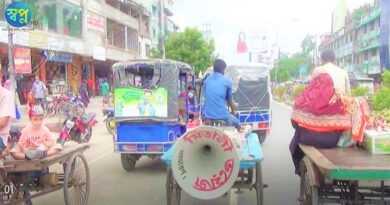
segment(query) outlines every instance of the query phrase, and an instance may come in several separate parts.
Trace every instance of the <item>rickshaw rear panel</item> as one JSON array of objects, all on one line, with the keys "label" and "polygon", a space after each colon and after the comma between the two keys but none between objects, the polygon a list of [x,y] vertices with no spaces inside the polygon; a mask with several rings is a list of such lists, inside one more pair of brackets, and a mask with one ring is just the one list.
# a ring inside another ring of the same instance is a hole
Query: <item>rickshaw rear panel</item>
[{"label": "rickshaw rear panel", "polygon": [[[177,61],[165,59],[146,59],[118,62],[112,66],[114,81],[114,102],[115,110],[114,117],[116,125],[116,131],[114,134],[114,152],[121,154],[121,160],[123,168],[127,171],[131,171],[135,166],[138,159],[144,155],[151,157],[161,155],[170,148],[177,138],[181,136],[185,131],[185,125],[188,118],[182,116],[181,108],[185,107],[186,112],[189,113],[188,105],[179,105],[178,100],[179,95],[186,88],[189,81],[194,82],[194,71],[193,67],[185,63]],[[190,76],[193,80],[187,80]],[[180,85],[184,81],[185,86]]]},{"label": "rickshaw rear panel", "polygon": [[132,122],[130,123],[122,123],[118,126],[116,138],[114,143],[115,145],[115,152],[124,153],[139,153],[158,154],[162,154],[170,148],[176,139],[182,135],[184,131],[182,126],[177,124],[159,123]]}]

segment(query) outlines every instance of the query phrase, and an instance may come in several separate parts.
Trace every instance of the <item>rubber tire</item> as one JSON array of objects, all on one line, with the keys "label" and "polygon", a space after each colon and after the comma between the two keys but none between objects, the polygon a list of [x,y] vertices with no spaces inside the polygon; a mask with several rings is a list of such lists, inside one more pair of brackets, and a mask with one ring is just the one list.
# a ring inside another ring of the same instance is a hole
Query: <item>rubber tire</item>
[{"label": "rubber tire", "polygon": [[[307,172],[307,167],[303,160],[302,161],[300,168],[301,175],[300,178],[300,197],[302,198],[302,202],[301,200],[300,205],[317,205],[319,204],[318,193],[318,187],[308,184],[310,179],[308,177]],[[308,186],[310,190],[306,190],[306,186]],[[305,191],[307,191],[311,192],[309,193]]]},{"label": "rubber tire", "polygon": [[89,143],[90,140],[92,135],[92,127],[91,127],[89,128],[88,129],[88,133],[85,137],[83,141],[83,142],[80,143]]},{"label": "rubber tire", "polygon": [[253,130],[253,133],[257,134],[258,136],[259,141],[261,144],[265,141],[266,137],[266,131],[264,130]]},{"label": "rubber tire", "polygon": [[73,204],[70,200],[70,194],[69,188],[71,188],[70,183],[69,185],[70,176],[72,176],[75,172],[74,173],[76,159],[80,158],[85,169],[86,181],[86,185],[85,183],[86,188],[86,192],[84,197],[84,201],[80,204],[78,205],[87,205],[90,192],[90,174],[88,164],[86,158],[81,153],[77,153],[68,161],[64,167],[64,181],[63,188],[65,203],[67,205],[73,205]]},{"label": "rubber tire", "polygon": [[136,163],[138,159],[138,157],[133,154],[121,154],[121,162],[122,166],[127,172],[132,171],[135,167]]},{"label": "rubber tire", "polygon": [[174,178],[173,173],[171,167],[168,167],[167,173],[166,188],[167,205],[180,205],[181,197],[181,188],[177,183]]},{"label": "rubber tire", "polygon": [[257,205],[263,205],[264,203],[264,195],[263,191],[264,189],[264,185],[262,173],[262,169],[261,162],[257,162],[256,165],[255,169],[256,177],[256,182],[255,187],[256,193]]}]

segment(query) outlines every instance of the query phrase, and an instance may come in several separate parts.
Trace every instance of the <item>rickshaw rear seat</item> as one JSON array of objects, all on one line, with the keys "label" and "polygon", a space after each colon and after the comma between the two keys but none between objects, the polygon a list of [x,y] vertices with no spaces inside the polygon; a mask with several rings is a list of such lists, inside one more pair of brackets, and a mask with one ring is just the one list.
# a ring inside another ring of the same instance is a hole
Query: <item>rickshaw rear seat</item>
[{"label": "rickshaw rear seat", "polygon": [[203,124],[212,126],[216,127],[227,126],[227,125],[226,121],[222,120],[213,120],[207,119],[203,121]]}]

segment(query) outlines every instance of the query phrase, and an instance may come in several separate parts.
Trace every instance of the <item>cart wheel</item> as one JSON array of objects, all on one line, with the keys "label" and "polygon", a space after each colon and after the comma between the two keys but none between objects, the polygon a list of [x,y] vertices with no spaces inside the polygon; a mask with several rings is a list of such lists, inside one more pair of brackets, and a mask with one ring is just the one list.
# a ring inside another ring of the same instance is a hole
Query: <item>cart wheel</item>
[{"label": "cart wheel", "polygon": [[126,171],[130,171],[134,169],[135,167],[135,165],[139,157],[137,155],[131,154],[121,154],[121,160],[122,166]]},{"label": "cart wheel", "polygon": [[262,169],[261,162],[257,162],[256,165],[255,169],[256,173],[256,181],[255,186],[257,202],[257,205],[263,205],[264,197],[263,191],[264,189],[264,185],[262,175]]},{"label": "cart wheel", "polygon": [[85,158],[81,153],[77,153],[68,161],[64,167],[65,168],[64,179],[64,184],[63,184],[65,203],[67,205],[87,205],[90,189],[90,175],[88,166],[87,162]]},{"label": "cart wheel", "polygon": [[167,205],[180,205],[181,195],[181,187],[179,186],[174,178],[173,173],[171,168],[169,167],[167,171],[166,191],[167,203]]},{"label": "cart wheel", "polygon": [[310,185],[310,181],[308,173],[308,167],[305,160],[302,160],[302,162],[300,167],[301,177],[300,175],[301,180],[300,185],[300,204],[303,205],[317,205],[318,203],[318,187],[316,186]]},{"label": "cart wheel", "polygon": [[258,135],[259,142],[262,144],[265,140],[266,138],[266,131],[264,130],[254,130],[253,132]]}]

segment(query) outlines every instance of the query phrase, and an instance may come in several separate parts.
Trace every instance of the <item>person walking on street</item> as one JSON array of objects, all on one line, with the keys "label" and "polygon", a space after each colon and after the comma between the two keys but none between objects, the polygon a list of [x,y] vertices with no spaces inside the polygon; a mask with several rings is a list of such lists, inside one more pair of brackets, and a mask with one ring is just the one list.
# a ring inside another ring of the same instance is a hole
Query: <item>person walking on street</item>
[{"label": "person walking on street", "polygon": [[43,104],[45,97],[47,88],[46,88],[45,84],[41,81],[40,82],[38,75],[37,77],[36,75],[35,80],[32,86],[32,90],[30,90],[34,93],[35,103],[35,104],[43,106],[41,105]]},{"label": "person walking on street", "polygon": [[101,88],[100,88],[102,96],[103,96],[103,108],[107,103],[109,107],[110,105],[109,94],[110,88],[108,83],[106,79],[104,79],[102,85],[101,83]]},{"label": "person walking on street", "polygon": [[85,107],[88,107],[89,102],[90,104],[90,99],[89,94],[87,86],[88,87],[86,80],[85,82],[84,80],[81,84],[79,92],[81,99],[81,100]]},{"label": "person walking on street", "polygon": [[[0,151],[1,157],[8,155],[9,151],[10,145],[8,142],[9,137],[9,133],[12,120],[13,119],[15,118],[15,107],[14,109],[15,103],[12,94],[9,90],[3,87],[0,82]],[[1,65],[0,66],[0,79],[2,78]]]}]

